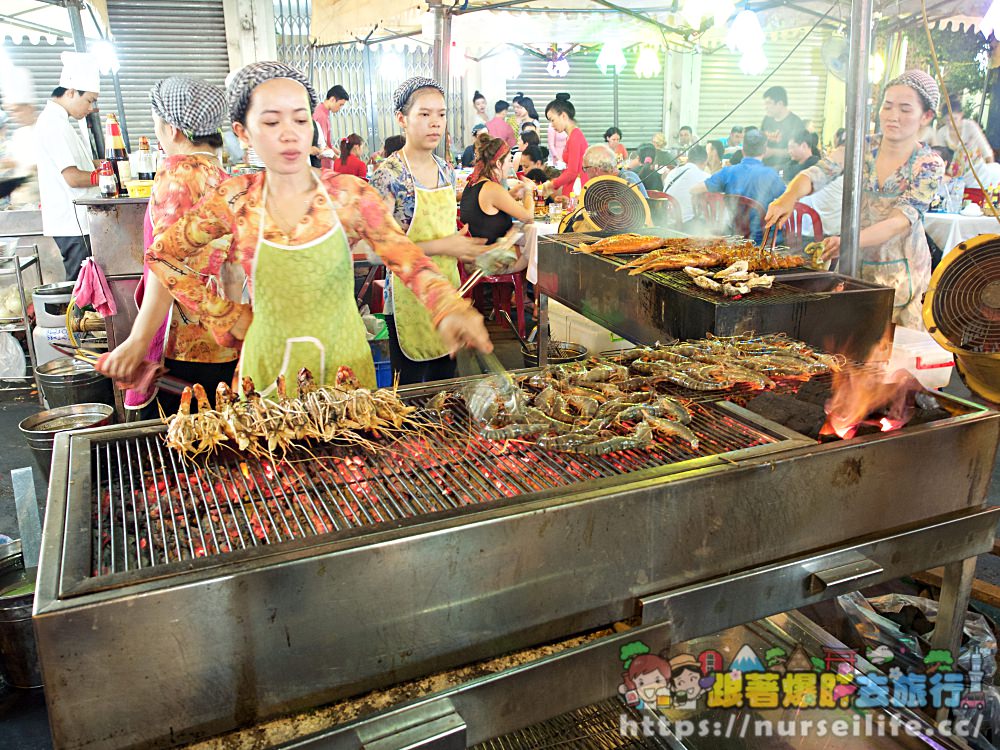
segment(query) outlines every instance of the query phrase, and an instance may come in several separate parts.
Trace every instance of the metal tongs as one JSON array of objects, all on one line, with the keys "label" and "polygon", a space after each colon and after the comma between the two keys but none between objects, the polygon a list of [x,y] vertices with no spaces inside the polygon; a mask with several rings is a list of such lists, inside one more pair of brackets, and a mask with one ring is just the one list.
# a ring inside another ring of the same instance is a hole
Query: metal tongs
[{"label": "metal tongs", "polygon": [[464,391],[464,395],[470,415],[478,422],[490,421],[498,405],[504,407],[508,414],[516,414],[521,412],[523,395],[511,376],[493,353],[484,353],[477,350],[470,350],[470,354],[486,376],[478,380]]},{"label": "metal tongs", "polygon": [[771,240],[771,246],[769,252],[771,257],[773,258],[775,254],[775,249],[779,232],[775,224],[766,227],[759,249],[763,252],[770,236]]},{"label": "metal tongs", "polygon": [[[64,344],[50,342],[52,348],[64,355],[89,365],[100,373],[103,355],[93,351],[79,347],[74,347],[68,343]],[[161,374],[156,379],[158,386],[165,391],[178,395],[183,393],[184,388],[193,385],[188,382],[166,374]]]},{"label": "metal tongs", "polygon": [[[490,253],[494,253],[509,249],[515,245],[523,236],[523,232],[516,229],[511,229],[504,237],[499,239],[477,260],[477,264],[479,263],[482,257]],[[458,290],[459,295],[463,296],[469,292],[479,281],[486,273],[486,269],[478,264],[476,269],[462,285]]]}]

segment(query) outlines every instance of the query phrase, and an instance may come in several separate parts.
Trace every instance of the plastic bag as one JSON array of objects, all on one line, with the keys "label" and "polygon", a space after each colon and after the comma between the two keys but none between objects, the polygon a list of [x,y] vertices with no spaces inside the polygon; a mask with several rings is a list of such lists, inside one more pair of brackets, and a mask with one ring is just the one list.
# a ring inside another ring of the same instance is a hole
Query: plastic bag
[{"label": "plastic bag", "polygon": [[[928,599],[898,594],[893,594],[867,599],[857,591],[836,598],[838,605],[845,611],[870,653],[883,645],[896,652],[902,647],[921,659],[925,657],[933,637],[933,629],[922,636],[904,632],[897,623],[887,618],[885,614],[898,614],[907,606],[915,607],[932,624],[936,619],[938,603]],[[957,657],[957,666],[968,673],[972,667],[974,656],[978,668],[982,673],[984,682],[990,683],[996,671],[997,642],[985,617],[980,614],[967,611],[964,619],[962,644]]]},{"label": "plastic bag", "polygon": [[15,378],[25,376],[26,362],[24,353],[18,341],[9,333],[0,334],[0,378]]}]

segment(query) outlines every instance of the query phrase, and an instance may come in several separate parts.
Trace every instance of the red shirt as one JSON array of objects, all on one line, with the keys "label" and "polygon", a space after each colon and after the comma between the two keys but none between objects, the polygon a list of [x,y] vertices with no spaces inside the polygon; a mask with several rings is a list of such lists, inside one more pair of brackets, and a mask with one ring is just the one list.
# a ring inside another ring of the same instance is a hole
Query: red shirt
[{"label": "red shirt", "polygon": [[367,179],[367,168],[364,162],[354,154],[350,154],[345,165],[340,158],[333,159],[334,167],[334,171],[341,174],[350,174],[359,177],[363,179]]},{"label": "red shirt", "polygon": [[560,175],[552,181],[553,188],[561,188],[564,196],[570,196],[576,179],[580,178],[582,185],[587,182],[588,177],[582,170],[583,155],[588,147],[588,143],[580,128],[576,126],[569,135],[563,154],[563,159],[566,164],[566,168]]},{"label": "red shirt", "polygon": [[486,127],[491,136],[503,139],[510,148],[514,148],[517,142],[514,132],[510,125],[503,119],[499,117],[495,117],[486,123]]}]

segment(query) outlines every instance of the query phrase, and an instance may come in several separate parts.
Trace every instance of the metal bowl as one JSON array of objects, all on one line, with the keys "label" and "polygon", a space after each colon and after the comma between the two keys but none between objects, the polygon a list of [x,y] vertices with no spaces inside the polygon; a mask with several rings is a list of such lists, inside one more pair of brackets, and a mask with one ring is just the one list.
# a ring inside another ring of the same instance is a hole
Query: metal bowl
[{"label": "metal bowl", "polygon": [[[585,360],[589,355],[589,350],[583,345],[571,342],[550,341],[548,345],[548,364],[560,364]],[[536,342],[526,346],[522,345],[521,351],[525,367],[538,367],[538,346]]]}]

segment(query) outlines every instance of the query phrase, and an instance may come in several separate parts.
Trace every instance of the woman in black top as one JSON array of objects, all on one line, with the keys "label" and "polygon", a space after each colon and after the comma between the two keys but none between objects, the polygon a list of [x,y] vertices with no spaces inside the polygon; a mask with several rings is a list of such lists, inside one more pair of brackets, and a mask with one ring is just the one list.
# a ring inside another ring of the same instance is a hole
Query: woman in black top
[{"label": "woman in black top", "polygon": [[654,162],[656,155],[656,149],[650,142],[639,146],[638,153],[639,164],[635,171],[638,176],[647,190],[659,191],[663,191],[663,181],[661,176],[656,169]]},{"label": "woman in black top", "polygon": [[533,221],[534,208],[533,199],[533,186],[520,183],[509,192],[501,186],[502,168],[510,149],[502,139],[494,138],[487,133],[479,133],[475,143],[476,159],[474,169],[468,180],[460,204],[460,220],[466,225],[471,236],[486,238],[487,244],[491,244],[506,234],[515,219],[527,224]]}]

